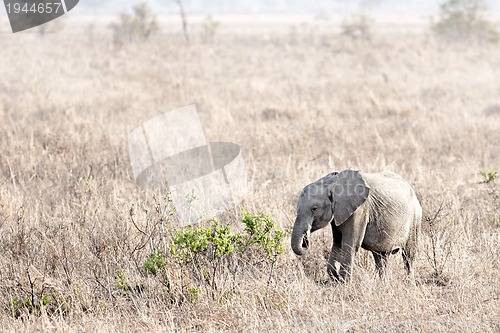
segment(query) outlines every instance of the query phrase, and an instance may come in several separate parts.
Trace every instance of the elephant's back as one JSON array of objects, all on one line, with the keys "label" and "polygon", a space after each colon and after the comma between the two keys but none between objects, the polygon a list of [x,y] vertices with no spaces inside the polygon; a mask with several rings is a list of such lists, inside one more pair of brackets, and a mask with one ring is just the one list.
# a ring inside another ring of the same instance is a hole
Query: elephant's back
[{"label": "elephant's back", "polygon": [[416,197],[415,193],[411,185],[403,178],[394,172],[386,171],[385,172],[375,173],[367,173],[362,175],[365,181],[370,188],[370,192],[374,197],[395,203],[407,204],[411,202],[412,203]]}]

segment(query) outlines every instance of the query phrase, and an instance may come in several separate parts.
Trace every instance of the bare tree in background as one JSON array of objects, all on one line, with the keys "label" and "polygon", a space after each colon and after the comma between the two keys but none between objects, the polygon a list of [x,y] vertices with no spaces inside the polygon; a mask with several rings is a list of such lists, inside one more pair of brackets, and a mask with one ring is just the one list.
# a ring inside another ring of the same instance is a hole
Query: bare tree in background
[{"label": "bare tree in background", "polygon": [[182,19],[183,32],[186,42],[189,43],[189,37],[187,29],[187,22],[185,13],[184,8],[182,2],[182,0],[175,0],[175,1],[179,7],[181,19]]}]

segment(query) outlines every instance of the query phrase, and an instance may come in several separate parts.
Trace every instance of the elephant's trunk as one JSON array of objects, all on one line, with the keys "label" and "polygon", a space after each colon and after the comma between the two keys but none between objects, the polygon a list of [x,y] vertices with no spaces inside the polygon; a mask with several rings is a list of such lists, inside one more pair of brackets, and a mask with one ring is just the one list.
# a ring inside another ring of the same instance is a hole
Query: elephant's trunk
[{"label": "elephant's trunk", "polygon": [[308,252],[309,242],[309,238],[311,227],[310,223],[305,223],[301,219],[297,218],[295,222],[292,234],[291,241],[291,245],[293,252],[297,255],[303,255]]}]

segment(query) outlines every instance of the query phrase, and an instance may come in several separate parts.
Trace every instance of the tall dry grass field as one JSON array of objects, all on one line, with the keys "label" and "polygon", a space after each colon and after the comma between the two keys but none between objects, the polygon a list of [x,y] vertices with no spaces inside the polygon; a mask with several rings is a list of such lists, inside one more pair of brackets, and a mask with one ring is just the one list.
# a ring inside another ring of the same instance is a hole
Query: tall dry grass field
[{"label": "tall dry grass field", "polygon": [[[163,32],[144,42],[113,47],[110,29],[84,29],[79,33],[63,32],[41,36],[35,33],[3,34],[0,40],[2,55],[0,70],[0,331],[119,331],[210,332],[339,331],[498,332],[500,328],[500,204],[498,179],[485,185],[479,172],[500,168],[500,47],[496,45],[443,45],[425,33],[406,33],[394,28],[375,35],[371,42],[353,41],[327,29],[301,26],[292,35],[285,26],[280,33],[239,33],[231,28],[207,44],[194,33],[188,46],[180,34]],[[414,282],[406,280],[401,255],[390,256],[387,278],[376,279],[371,255],[362,249],[358,255],[351,284],[332,283],[327,276],[325,255],[331,245],[330,230],[313,233],[310,253],[302,258],[294,256],[287,240],[272,272],[265,264],[244,270],[233,285],[212,295],[205,289],[197,288],[182,269],[168,262],[161,276],[147,275],[143,265],[153,245],[172,240],[164,234],[178,228],[175,216],[162,216],[166,193],[142,190],[134,183],[127,146],[127,134],[144,120],[195,102],[208,141],[228,141],[241,145],[246,164],[249,194],[243,204],[219,218],[235,230],[241,229],[242,206],[251,212],[265,212],[285,230],[291,232],[298,193],[307,184],[332,171],[353,167],[369,172],[389,170],[402,174],[414,187],[425,211]]]}]

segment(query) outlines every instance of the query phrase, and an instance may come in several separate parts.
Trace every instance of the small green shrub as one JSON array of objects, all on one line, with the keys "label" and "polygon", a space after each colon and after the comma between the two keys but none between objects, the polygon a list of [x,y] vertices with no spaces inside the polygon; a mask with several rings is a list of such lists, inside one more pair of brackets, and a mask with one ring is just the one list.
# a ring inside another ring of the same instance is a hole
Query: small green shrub
[{"label": "small green shrub", "polygon": [[24,313],[33,314],[37,316],[41,315],[41,309],[45,308],[48,312],[53,313],[58,306],[57,301],[55,297],[49,294],[42,294],[39,297],[32,294],[33,298],[28,296],[22,297],[12,297],[10,304],[11,315],[15,318],[20,317],[24,311]]},{"label": "small green shrub", "polygon": [[488,203],[486,209],[487,214],[488,212],[489,218],[488,216],[489,223],[492,228],[500,228],[500,223],[499,210],[500,192],[497,185],[495,181],[498,177],[498,171],[490,166],[488,170],[480,171],[479,174],[483,179],[478,184],[483,184],[486,188],[488,196]]},{"label": "small green shrub", "polygon": [[283,241],[287,234],[281,229],[276,226],[274,221],[267,215],[263,214],[253,215],[244,210],[242,222],[245,224],[245,234],[242,238],[245,245],[246,246],[257,244],[265,251],[269,260],[275,260],[277,256],[284,251]]},{"label": "small green shrub", "polygon": [[173,234],[172,242],[168,250],[179,266],[184,267],[189,267],[189,274],[191,279],[207,290],[214,298],[223,285],[229,282],[235,283],[237,273],[241,273],[242,267],[250,267],[254,263],[260,263],[264,260],[270,264],[270,277],[275,263],[278,257],[284,250],[283,241],[286,235],[267,214],[251,214],[244,210],[242,222],[245,226],[243,232],[232,232],[230,227],[212,219],[209,226],[190,226]]},{"label": "small green shrub", "polygon": [[12,316],[16,318],[20,316],[23,311],[28,311],[26,312],[31,313],[33,309],[33,305],[31,299],[31,298],[27,297],[13,297],[11,300],[11,306]]},{"label": "small green shrub", "polygon": [[241,235],[230,233],[230,227],[223,225],[217,220],[212,220],[212,226],[207,228],[190,226],[183,230],[176,233],[173,239],[173,243],[169,250],[172,255],[183,262],[188,262],[193,260],[200,255],[209,255],[215,259],[219,259],[232,253],[234,249],[240,242]]},{"label": "small green shrub", "polygon": [[115,280],[115,286],[116,288],[126,292],[131,290],[131,288],[128,283],[127,280],[125,273],[124,274],[123,270],[119,270],[116,275]]},{"label": "small green shrub", "polygon": [[478,183],[482,184],[488,184],[494,181],[498,176],[498,171],[497,171],[492,167],[490,167],[489,170],[484,171],[480,171],[479,173],[482,177],[483,178],[481,182]]},{"label": "small green shrub", "polygon": [[156,251],[148,254],[144,263],[143,266],[147,273],[154,276],[158,274],[158,273],[162,268],[166,266],[166,262],[165,260],[163,251],[159,250]]},{"label": "small green shrub", "polygon": [[52,302],[54,301],[54,297],[50,295],[46,295],[44,293],[41,297],[40,301],[41,305],[46,306],[47,306]]},{"label": "small green shrub", "polygon": [[187,289],[188,297],[192,303],[197,303],[195,302],[199,299],[201,291],[199,288],[194,287],[190,287]]},{"label": "small green shrub", "polygon": [[447,0],[440,5],[440,15],[438,21],[432,24],[432,30],[435,35],[442,40],[455,42],[462,41],[466,42],[475,41],[480,41],[497,42],[499,39],[499,33],[495,30],[493,25],[485,18],[486,6],[482,0]]},{"label": "small green shrub", "polygon": [[494,217],[490,219],[490,224],[492,228],[497,229],[495,228],[500,228],[500,217]]},{"label": "small green shrub", "polygon": [[[170,253],[180,266],[186,266],[190,268],[189,273],[192,279],[197,283],[207,289],[214,299],[219,286],[219,280],[223,283],[230,271],[227,260],[229,257],[234,255],[234,249],[237,248],[241,238],[239,234],[232,234],[229,226],[225,226],[216,220],[212,220],[210,226],[206,227],[198,226],[199,227],[190,226],[175,233],[171,245],[168,249]],[[188,299],[193,297],[188,293]]]}]

